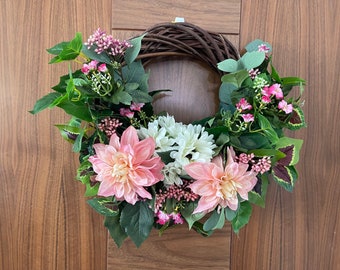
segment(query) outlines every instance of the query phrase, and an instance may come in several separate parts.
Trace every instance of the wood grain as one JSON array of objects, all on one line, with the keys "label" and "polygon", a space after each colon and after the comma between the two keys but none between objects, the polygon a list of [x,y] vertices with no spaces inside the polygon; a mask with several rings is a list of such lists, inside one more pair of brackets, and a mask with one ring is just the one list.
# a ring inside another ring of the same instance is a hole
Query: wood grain
[{"label": "wood grain", "polygon": [[111,270],[122,269],[126,270],[145,269],[167,269],[172,270],[183,269],[187,270],[202,269],[224,270],[229,269],[230,239],[230,227],[226,226],[223,230],[218,231],[212,236],[208,238],[204,238],[193,231],[188,231],[187,225],[183,225],[166,231],[161,237],[156,230],[152,231],[150,238],[144,242],[140,248],[136,248],[131,240],[127,240],[124,244],[122,248],[118,249],[110,238],[108,245],[108,265],[107,270]]},{"label": "wood grain", "polygon": [[192,1],[172,0],[173,1],[165,0],[131,1],[119,0],[114,0],[113,5],[113,17],[112,24],[114,29],[132,29],[143,30],[152,25],[163,22],[171,22],[177,17],[182,17],[188,22],[195,24],[207,30],[208,30],[220,33],[228,33],[239,34],[240,17],[240,10],[241,0],[216,0],[212,2],[201,0]]},{"label": "wood grain", "polygon": [[45,50],[60,41],[72,39],[76,31],[84,32],[85,37],[99,26],[110,30],[111,22],[111,0],[97,2],[72,0],[50,1],[24,1],[14,0],[0,2],[0,14],[2,21],[0,28],[0,57],[1,61],[0,86],[1,135],[0,174],[1,183],[0,204],[0,242],[0,269],[8,270],[35,269],[106,269],[106,232],[102,225],[102,219],[91,210],[83,196],[84,187],[74,179],[77,160],[68,143],[62,140],[53,124],[64,123],[68,118],[59,110],[49,111],[33,116],[28,113],[37,99],[50,92],[50,87],[58,83],[60,75],[67,73],[67,65],[48,66],[49,57]]},{"label": "wood grain", "polygon": [[289,134],[305,140],[301,155],[301,161],[298,167],[301,176],[292,195],[271,184],[266,209],[256,208],[251,222],[237,237],[233,236],[232,243],[231,269],[309,269],[340,269],[339,242],[340,210],[340,186],[337,179],[340,174],[339,160],[340,156],[339,140],[340,126],[338,122],[340,115],[339,77],[336,71],[340,69],[339,31],[340,21],[338,17],[340,6],[338,1],[305,0],[295,1],[242,1],[241,24],[241,47],[255,38],[260,38],[274,45],[274,63],[283,76],[301,76],[307,80],[306,90],[303,95],[306,102],[304,108],[308,125],[307,130]]}]

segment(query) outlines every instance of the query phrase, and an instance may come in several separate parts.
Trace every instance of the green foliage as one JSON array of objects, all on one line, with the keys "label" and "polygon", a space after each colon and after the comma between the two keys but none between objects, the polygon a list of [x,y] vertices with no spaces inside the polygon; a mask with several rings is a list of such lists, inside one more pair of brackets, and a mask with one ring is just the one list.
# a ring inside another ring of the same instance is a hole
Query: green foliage
[{"label": "green foliage", "polygon": [[239,209],[238,209],[235,217],[231,222],[233,230],[236,233],[238,233],[240,229],[244,226],[249,222],[252,211],[252,207],[249,201],[244,201],[240,203],[240,205]]},{"label": "green foliage", "polygon": [[150,233],[153,226],[154,218],[154,214],[152,210],[147,202],[139,201],[135,205],[127,204],[123,209],[121,213],[121,218],[120,223],[122,227],[127,234],[132,240],[138,248],[145,240],[146,240]]}]

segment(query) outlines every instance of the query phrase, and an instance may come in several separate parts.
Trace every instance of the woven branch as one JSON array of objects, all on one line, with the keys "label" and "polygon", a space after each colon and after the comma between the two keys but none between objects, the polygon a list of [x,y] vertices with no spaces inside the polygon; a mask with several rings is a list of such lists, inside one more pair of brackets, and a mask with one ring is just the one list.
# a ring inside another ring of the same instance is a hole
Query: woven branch
[{"label": "woven branch", "polygon": [[159,57],[172,57],[176,56],[185,57],[189,57],[197,59],[206,63],[218,73],[221,74],[222,72],[216,68],[218,63],[226,59],[239,59],[239,52],[227,38],[220,34],[203,30],[199,27],[189,23],[162,23],[156,25],[145,31],[145,35],[142,41],[142,46],[138,58],[142,60],[145,65]]}]

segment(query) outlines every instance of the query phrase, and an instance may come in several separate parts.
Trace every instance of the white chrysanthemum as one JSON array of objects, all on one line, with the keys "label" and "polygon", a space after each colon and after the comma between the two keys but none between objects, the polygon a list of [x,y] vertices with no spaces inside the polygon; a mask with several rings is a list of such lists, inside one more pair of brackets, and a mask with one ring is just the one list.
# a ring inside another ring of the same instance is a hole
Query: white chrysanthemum
[{"label": "white chrysanthemum", "polygon": [[214,153],[214,149],[216,146],[214,143],[213,136],[208,134],[201,125],[191,125],[193,124],[185,125],[186,124],[176,122],[173,116],[161,116],[149,124],[147,128],[141,128],[138,133],[141,138],[154,137],[156,144],[156,152],[170,152],[170,158],[173,160],[167,164],[163,169],[163,173],[165,177],[164,184],[169,185],[175,184],[178,185],[182,184],[181,175],[185,173],[183,167],[193,162],[210,162]]},{"label": "white chrysanthemum", "polygon": [[182,168],[178,166],[175,162],[170,162],[163,167],[162,172],[164,176],[164,181],[163,179],[164,184],[168,186],[173,185],[179,185],[183,184],[182,179],[178,176],[180,176],[182,172]]},{"label": "white chrysanthemum", "polygon": [[159,128],[158,121],[156,120],[148,124],[148,128],[146,128],[142,127],[138,132],[139,137],[143,139],[150,137],[154,138],[156,145],[156,151],[162,152],[167,151],[169,151],[173,149],[174,141],[174,139],[168,136],[166,129],[166,128],[163,127]]},{"label": "white chrysanthemum", "polygon": [[213,140],[213,136],[207,133],[202,126],[198,125],[191,125],[186,126],[186,129],[179,133],[176,140],[178,147],[176,151],[172,151],[170,155],[176,162],[180,163],[182,167],[192,162],[208,162],[211,160],[214,153],[213,149],[216,147]]}]

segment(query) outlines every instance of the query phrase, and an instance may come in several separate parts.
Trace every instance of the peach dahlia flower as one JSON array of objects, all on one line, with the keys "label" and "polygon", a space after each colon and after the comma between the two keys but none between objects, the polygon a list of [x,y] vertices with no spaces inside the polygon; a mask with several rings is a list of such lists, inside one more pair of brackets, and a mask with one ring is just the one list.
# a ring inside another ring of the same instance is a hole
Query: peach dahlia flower
[{"label": "peach dahlia flower", "polygon": [[117,200],[121,201],[126,200],[129,204],[134,204],[141,198],[153,199],[151,195],[144,187],[151,186],[165,178],[161,173],[164,164],[159,157],[154,157],[155,146],[155,142],[153,138],[149,138],[139,141],[136,129],[130,125],[123,133],[120,141],[117,135],[113,134],[110,139],[109,145],[99,143],[94,145],[96,155],[89,157],[89,161],[92,163],[94,171],[97,173],[96,180],[101,182],[98,191],[98,195],[103,196],[115,196]]},{"label": "peach dahlia flower", "polygon": [[196,162],[186,165],[184,169],[195,181],[189,186],[192,190],[192,191],[200,196],[197,208],[193,212],[194,214],[201,212],[208,213],[214,210],[218,206],[223,208],[228,207],[232,210],[237,210],[238,206],[238,193],[243,200],[248,200],[248,192],[251,191],[257,182],[256,173],[248,170],[248,164],[238,163],[233,160],[234,153],[233,149],[227,148],[227,162],[225,166],[223,166],[223,160],[221,156],[218,156],[213,159],[211,163]]}]

